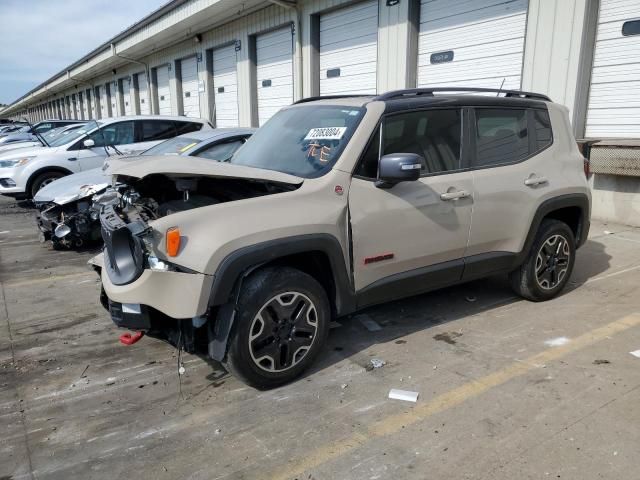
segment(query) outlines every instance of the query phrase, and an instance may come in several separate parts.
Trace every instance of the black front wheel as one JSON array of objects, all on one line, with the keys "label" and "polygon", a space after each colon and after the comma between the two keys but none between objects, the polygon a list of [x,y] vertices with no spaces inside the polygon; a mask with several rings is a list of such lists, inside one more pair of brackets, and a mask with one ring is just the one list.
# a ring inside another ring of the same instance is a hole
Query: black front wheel
[{"label": "black front wheel", "polygon": [[574,267],[576,250],[574,236],[572,231],[566,223],[557,220],[547,219],[542,222],[530,251],[524,263],[510,274],[511,285],[516,293],[532,301],[543,301],[555,297],[564,287],[568,281]]},{"label": "black front wheel", "polygon": [[290,267],[269,267],[256,272],[246,279],[239,296],[236,317],[226,360],[224,364],[229,371],[249,385],[261,389],[272,388],[293,380],[312,364],[322,347],[328,334],[331,312],[326,294],[322,286],[310,275]]}]

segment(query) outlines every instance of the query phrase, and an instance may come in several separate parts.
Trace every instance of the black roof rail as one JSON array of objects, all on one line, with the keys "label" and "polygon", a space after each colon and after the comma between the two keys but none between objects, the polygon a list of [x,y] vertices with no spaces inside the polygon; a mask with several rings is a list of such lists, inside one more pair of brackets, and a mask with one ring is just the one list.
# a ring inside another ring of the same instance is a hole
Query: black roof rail
[{"label": "black roof rail", "polygon": [[293,103],[294,105],[314,101],[321,100],[342,99],[346,98],[365,97],[375,97],[375,94],[347,94],[343,95],[335,95],[319,96],[307,97],[299,100]]},{"label": "black roof rail", "polygon": [[545,95],[536,93],[517,90],[497,89],[489,88],[437,87],[431,88],[421,88],[398,90],[388,92],[378,96],[373,100],[383,101],[408,97],[425,96],[433,96],[433,92],[473,92],[505,94],[505,97],[518,98],[526,98],[547,101],[551,102],[551,99]]}]

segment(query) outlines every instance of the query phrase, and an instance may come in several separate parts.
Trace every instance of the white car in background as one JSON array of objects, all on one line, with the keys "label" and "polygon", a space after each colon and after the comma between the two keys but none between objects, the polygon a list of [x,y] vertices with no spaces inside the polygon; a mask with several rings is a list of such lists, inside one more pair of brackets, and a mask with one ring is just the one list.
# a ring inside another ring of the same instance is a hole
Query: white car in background
[{"label": "white car in background", "polygon": [[165,116],[129,116],[93,121],[51,142],[49,147],[39,147],[25,148],[0,154],[0,194],[21,197],[32,198],[39,189],[57,179],[73,173],[100,167],[106,157],[115,154],[137,154],[169,138],[186,133],[212,128],[211,124],[205,119]]}]

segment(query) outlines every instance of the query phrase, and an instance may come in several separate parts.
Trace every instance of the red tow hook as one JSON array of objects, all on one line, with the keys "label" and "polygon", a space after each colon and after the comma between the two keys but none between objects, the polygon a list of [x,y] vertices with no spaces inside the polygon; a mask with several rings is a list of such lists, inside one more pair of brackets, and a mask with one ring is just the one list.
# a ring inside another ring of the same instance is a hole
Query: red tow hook
[{"label": "red tow hook", "polygon": [[126,332],[128,333],[123,333],[119,338],[120,342],[125,345],[132,345],[136,343],[144,336],[144,332],[140,331],[134,333]]}]

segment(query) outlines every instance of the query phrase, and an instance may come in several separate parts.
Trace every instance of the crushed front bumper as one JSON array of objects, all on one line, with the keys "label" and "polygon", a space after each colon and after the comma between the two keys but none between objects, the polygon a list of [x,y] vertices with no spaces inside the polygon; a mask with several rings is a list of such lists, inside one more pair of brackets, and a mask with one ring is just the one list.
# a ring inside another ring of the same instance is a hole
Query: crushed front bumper
[{"label": "crushed front bumper", "polygon": [[205,314],[207,310],[214,277],[210,275],[191,273],[156,271],[145,269],[139,278],[126,285],[114,285],[108,275],[106,269],[101,268],[101,278],[103,287],[108,298],[113,302],[128,304],[138,304],[151,307],[170,317],[177,319],[191,319]]}]

